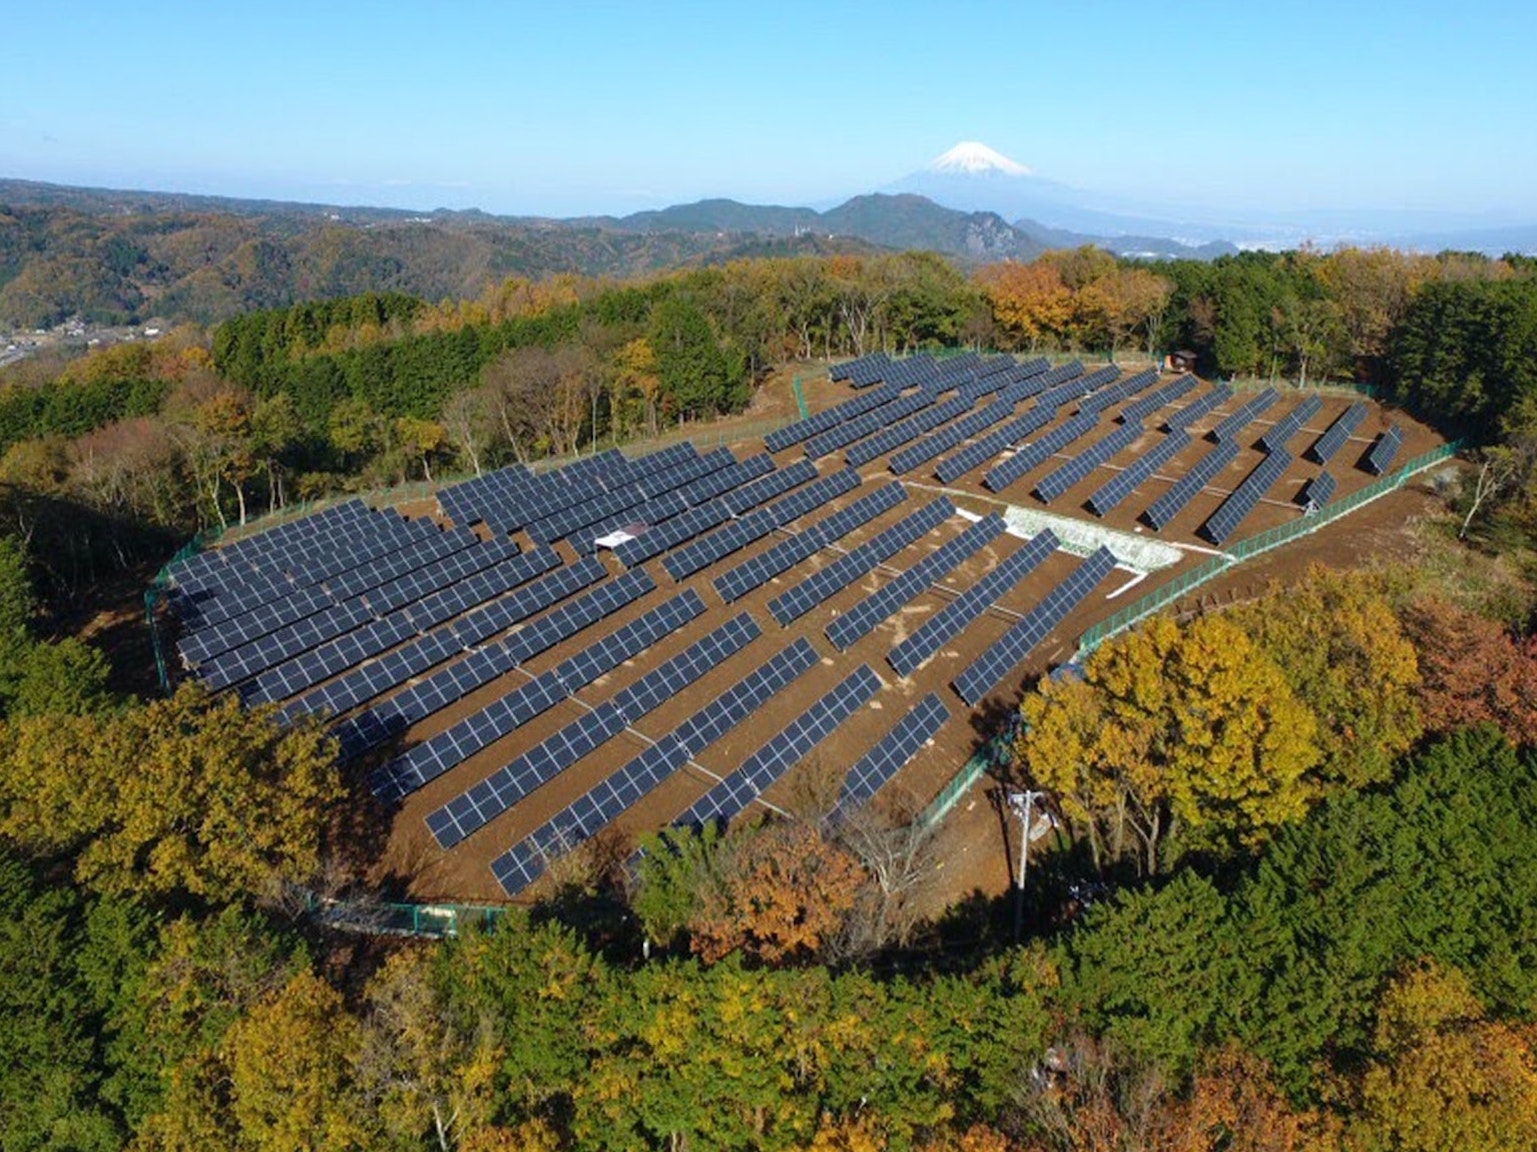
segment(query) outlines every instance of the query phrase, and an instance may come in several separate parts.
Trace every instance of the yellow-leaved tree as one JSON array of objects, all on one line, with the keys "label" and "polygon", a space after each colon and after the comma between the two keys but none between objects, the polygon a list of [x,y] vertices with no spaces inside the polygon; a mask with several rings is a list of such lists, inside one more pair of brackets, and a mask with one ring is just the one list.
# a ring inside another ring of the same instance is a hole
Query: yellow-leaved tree
[{"label": "yellow-leaved tree", "polygon": [[1273,828],[1302,816],[1312,795],[1306,776],[1318,759],[1315,716],[1293,691],[1279,667],[1234,624],[1220,617],[1203,618],[1184,628],[1162,616],[1102,646],[1086,663],[1083,678],[1044,682],[1021,703],[1024,726],[1018,748],[1019,762],[1032,784],[1053,794],[1065,814],[1087,838],[1097,863],[1131,857],[1147,872],[1158,871],[1163,840],[1174,830],[1191,843],[1214,846],[1261,843]]},{"label": "yellow-leaved tree", "polygon": [[336,769],[335,741],[310,722],[280,729],[269,708],[246,711],[232,693],[216,698],[190,682],[170,698],[110,715],[22,717],[0,728],[0,832],[24,847],[45,851],[76,851],[79,880],[102,891],[156,897],[179,892],[215,902],[274,895],[283,884],[307,881],[319,868],[324,833],[344,792]]}]

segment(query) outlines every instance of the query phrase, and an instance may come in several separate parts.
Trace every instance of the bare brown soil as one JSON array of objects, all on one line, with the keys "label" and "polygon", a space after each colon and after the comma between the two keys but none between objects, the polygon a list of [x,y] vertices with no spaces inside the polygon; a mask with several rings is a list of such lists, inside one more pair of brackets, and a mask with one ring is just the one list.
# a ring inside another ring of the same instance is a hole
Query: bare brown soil
[{"label": "bare brown soil", "polygon": [[[958,698],[948,683],[1079,563],[1061,551],[909,678],[897,677],[885,660],[888,650],[1024,541],[1007,535],[944,582],[919,596],[847,653],[839,653],[822,634],[828,622],[966,527],[957,516],[786,629],[767,611],[768,600],[924,504],[945,486],[960,505],[981,514],[1008,502],[1094,522],[1082,503],[1091,491],[1158,441],[1153,431],[1048,507],[1031,494],[1033,484],[1067,457],[1048,462],[996,496],[981,486],[982,468],[948,486],[938,484],[930,465],[910,473],[908,501],[732,605],[724,604],[711,585],[713,578],[785,538],[778,533],[688,579],[712,610],[407,799],[394,818],[372,877],[424,900],[496,901],[503,897],[487,866],[500,854],[797,637],[806,637],[822,656],[822,662],[625,814],[618,832],[634,836],[672,820],[862,662],[884,681],[880,692],[815,752],[808,763],[765,793],[767,803],[795,811],[826,799],[829,787],[925,693],[936,692],[953,718],[884,793],[881,800],[911,810],[926,804],[959,771],[1019,695],[1019,683],[1070,657],[1085,628],[1206,559],[1216,550],[1195,534],[1202,521],[1263,457],[1247,440],[1236,462],[1160,534],[1139,525],[1136,517],[1212,446],[1202,435],[1231,405],[1191,429],[1195,442],[1102,523],[1183,546],[1187,557],[1113,600],[1109,598],[1132,574],[1117,571],[1032,653],[1008,686],[974,713]],[[423,823],[429,814],[730,618],[745,611],[759,623],[761,638],[449,852],[440,851]],[[1228,574],[1178,606],[1182,611],[1251,594],[1273,580],[1286,581],[1313,563],[1346,566],[1415,551],[1414,526],[1437,506],[1429,487],[1416,483]],[[984,779],[957,806],[939,832],[940,859],[931,896],[938,906],[976,891],[994,894],[1007,888],[1011,863],[1007,838],[1018,826],[1000,818]],[[659,590],[414,727],[405,737],[406,746],[432,736],[645,612],[679,590],[658,561],[650,562]],[[1302,516],[1294,496],[1319,467],[1300,460],[1301,452],[1349,402],[1325,397],[1322,412],[1289,445],[1299,460],[1241,528],[1240,539]],[[761,392],[741,425],[798,414],[791,381],[799,374],[810,411],[818,411],[849,395],[812,365],[785,368]],[[1406,428],[1399,463],[1438,444],[1436,434],[1401,415],[1375,409],[1356,437],[1331,466],[1344,496],[1373,481],[1355,461],[1390,419]],[[867,484],[807,519],[828,515],[892,477],[880,459],[862,469]],[[1289,396],[1248,433],[1252,440],[1301,398]],[[840,452],[820,462],[823,474],[844,466]],[[761,439],[742,440],[738,451],[762,451]],[[783,465],[803,454],[793,447],[778,456]]]}]

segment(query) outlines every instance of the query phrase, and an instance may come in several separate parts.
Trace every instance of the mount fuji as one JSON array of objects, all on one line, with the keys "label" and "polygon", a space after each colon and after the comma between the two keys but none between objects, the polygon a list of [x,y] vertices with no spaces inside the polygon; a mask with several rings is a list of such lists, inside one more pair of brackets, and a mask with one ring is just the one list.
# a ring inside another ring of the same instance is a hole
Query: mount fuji
[{"label": "mount fuji", "polygon": [[990,211],[1033,232],[1068,231],[1100,237],[1121,237],[1131,241],[1146,236],[1176,237],[1188,243],[1234,238],[1231,225],[1192,220],[1174,220],[1136,211],[1118,211],[1093,194],[1043,177],[1024,165],[979,142],[967,141],[955,145],[922,168],[881,189],[886,192],[919,194],[943,206],[969,212]]}]

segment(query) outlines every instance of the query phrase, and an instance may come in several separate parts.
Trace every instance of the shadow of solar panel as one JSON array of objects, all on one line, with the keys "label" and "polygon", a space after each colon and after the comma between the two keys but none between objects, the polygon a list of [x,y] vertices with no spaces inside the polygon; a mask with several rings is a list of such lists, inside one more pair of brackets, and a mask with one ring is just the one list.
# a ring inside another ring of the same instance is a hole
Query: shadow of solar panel
[{"label": "shadow of solar panel", "polygon": [[824,633],[835,646],[844,651],[877,627],[921,592],[927,589],[1005,531],[1005,523],[1001,515],[994,513],[969,526],[960,534],[866,597],[828,625]]},{"label": "shadow of solar panel", "polygon": [[1317,395],[1310,395],[1304,399],[1267,431],[1260,441],[1261,447],[1268,453],[1284,446],[1289,439],[1302,429],[1307,420],[1311,419],[1321,409],[1321,401]]},{"label": "shadow of solar panel", "polygon": [[1291,464],[1293,458],[1285,448],[1278,448],[1259,463],[1232,494],[1221,504],[1202,526],[1201,533],[1213,543],[1220,545],[1235,532],[1242,522]]},{"label": "shadow of solar panel", "polygon": [[1190,443],[1190,435],[1182,429],[1168,434],[1159,444],[1112,478],[1089,496],[1087,503],[1094,514],[1101,517],[1121,503]]},{"label": "shadow of solar panel", "polygon": [[958,635],[1004,595],[1032,574],[1059,545],[1057,537],[1049,530],[1043,530],[1015,552],[998,563],[995,567],[888,652],[887,661],[899,675],[908,676],[934,655],[946,642]]},{"label": "shadow of solar panel", "polygon": [[772,600],[769,605],[770,612],[780,624],[787,625],[869,572],[876,566],[930,531],[954,513],[954,507],[947,498],[940,498],[910,514],[897,524],[880,533]]},{"label": "shadow of solar panel", "polygon": [[1098,426],[1098,414],[1086,413],[1075,416],[1031,443],[1023,446],[988,472],[983,479],[984,485],[994,492],[1002,491],[1019,478],[1048,460],[1052,455],[1091,432]]},{"label": "shadow of solar panel", "polygon": [[669,635],[706,612],[702,599],[691,588],[657,607],[546,672],[371,772],[368,783],[377,796],[387,802],[397,801],[446,772]]},{"label": "shadow of solar panel", "polygon": [[952,686],[967,704],[974,707],[1001,683],[1115,567],[1115,558],[1103,546],[1093,554],[1021,621],[1012,627],[952,682]]},{"label": "shadow of solar panel", "polygon": [[836,811],[845,813],[868,801],[904,767],[934,736],[950,718],[948,710],[936,694],[930,693],[904,715],[894,728],[883,737],[846,774]]},{"label": "shadow of solar panel", "polygon": [[731,602],[766,583],[829,544],[906,500],[906,492],[898,482],[884,486],[857,501],[849,507],[809,527],[797,535],[752,558],[715,579],[714,587],[723,600]]},{"label": "shadow of solar panel", "polygon": [[629,725],[681,691],[756,638],[760,630],[745,612],[718,628],[607,701],[427,817],[427,823],[442,848],[452,847],[576,762]]},{"label": "shadow of solar panel", "polygon": [[1369,410],[1366,404],[1358,402],[1350,405],[1333,423],[1307,452],[1307,456],[1319,464],[1327,464],[1341,449],[1358,426],[1365,420]]},{"label": "shadow of solar panel", "polygon": [[1143,512],[1143,518],[1155,531],[1159,531],[1178,515],[1194,497],[1199,492],[1237,457],[1239,449],[1235,440],[1224,440],[1216,445],[1166,492]]},{"label": "shadow of solar panel", "polygon": [[600,831],[694,756],[754,713],[760,706],[820,661],[812,645],[802,637],[716,698],[492,863],[492,872],[508,895],[516,895],[542,875],[551,859]]},{"label": "shadow of solar panel", "polygon": [[1049,503],[1087,477],[1098,467],[1135,442],[1144,433],[1141,424],[1127,423],[1118,427],[1074,458],[1043,477],[1034,487],[1035,494],[1043,501]]},{"label": "shadow of solar panel", "polygon": [[1366,469],[1376,475],[1383,475],[1388,471],[1403,442],[1403,431],[1398,425],[1392,425],[1382,434],[1367,454],[1365,464]]},{"label": "shadow of solar panel", "polygon": [[861,665],[709,791],[674,823],[679,825],[702,824],[712,819],[731,819],[810,753],[856,711],[871,699],[882,685],[879,677],[867,666]]},{"label": "shadow of solar panel", "polygon": [[1303,505],[1310,511],[1318,511],[1327,505],[1335,493],[1337,486],[1336,478],[1326,470],[1310,479],[1299,495],[1298,502]]}]

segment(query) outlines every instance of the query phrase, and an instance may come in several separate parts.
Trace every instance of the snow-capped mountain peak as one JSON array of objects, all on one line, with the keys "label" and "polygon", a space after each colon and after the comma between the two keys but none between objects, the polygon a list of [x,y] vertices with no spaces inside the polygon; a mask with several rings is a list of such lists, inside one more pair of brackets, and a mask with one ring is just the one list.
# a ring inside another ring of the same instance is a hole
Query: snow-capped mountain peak
[{"label": "snow-capped mountain peak", "polygon": [[1027,176],[1032,174],[1030,169],[1006,157],[984,144],[977,142],[967,141],[959,143],[932,161],[927,167],[927,171],[936,173],[976,175],[990,173],[997,173],[1010,176]]}]

